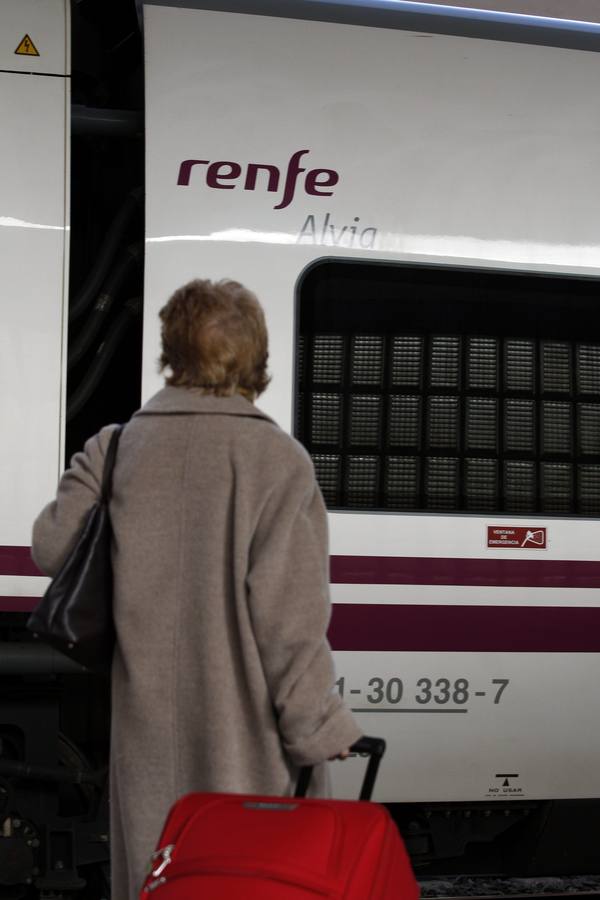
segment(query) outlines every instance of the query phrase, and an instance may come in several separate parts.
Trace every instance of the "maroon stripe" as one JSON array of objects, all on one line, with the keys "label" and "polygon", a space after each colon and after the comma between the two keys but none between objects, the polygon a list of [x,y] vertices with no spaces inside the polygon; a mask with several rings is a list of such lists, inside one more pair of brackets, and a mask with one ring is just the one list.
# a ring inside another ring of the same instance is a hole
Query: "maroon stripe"
[{"label": "maroon stripe", "polygon": [[[535,587],[569,587],[600,588],[600,560],[541,560],[422,557],[338,556],[331,556],[331,583],[460,585]],[[0,575],[41,576],[31,557],[30,547],[0,546]]]},{"label": "maroon stripe", "polygon": [[[539,607],[349,604],[334,604],[328,637],[334,650],[385,651],[540,652],[600,652],[600,608]],[[30,612],[41,598],[27,597],[0,597],[0,612]]]},{"label": "maroon stripe", "polygon": [[31,548],[20,546],[0,546],[0,575],[25,576],[38,576],[42,575],[31,558]]},{"label": "maroon stripe", "polygon": [[553,652],[600,652],[600,608],[416,605],[334,604],[328,637],[334,650],[372,651]]},{"label": "maroon stripe", "polygon": [[31,612],[39,602],[40,598],[32,597],[13,596],[9,597],[4,596],[0,596],[0,612]]},{"label": "maroon stripe", "polygon": [[600,588],[600,561],[493,559],[422,557],[335,556],[330,557],[331,583],[364,584],[463,585],[527,587]]}]

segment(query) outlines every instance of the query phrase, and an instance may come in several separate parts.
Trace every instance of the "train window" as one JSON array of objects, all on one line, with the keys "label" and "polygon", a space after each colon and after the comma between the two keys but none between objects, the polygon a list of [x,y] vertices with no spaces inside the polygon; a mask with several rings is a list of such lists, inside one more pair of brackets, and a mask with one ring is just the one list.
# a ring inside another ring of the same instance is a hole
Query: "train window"
[{"label": "train window", "polygon": [[445,267],[326,260],[309,269],[298,286],[295,398],[295,434],[310,451],[327,505],[332,509],[381,510],[600,516],[600,281],[588,278]]}]

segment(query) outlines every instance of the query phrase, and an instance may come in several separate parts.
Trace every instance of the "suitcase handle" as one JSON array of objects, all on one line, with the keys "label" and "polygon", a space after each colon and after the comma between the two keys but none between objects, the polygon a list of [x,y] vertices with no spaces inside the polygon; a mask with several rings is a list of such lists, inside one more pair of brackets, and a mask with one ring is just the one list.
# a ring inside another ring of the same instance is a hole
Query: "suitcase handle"
[{"label": "suitcase handle", "polygon": [[[363,736],[349,748],[352,753],[369,754],[369,761],[360,792],[359,800],[370,800],[372,795],[380,763],[386,748],[385,739]],[[313,771],[313,766],[305,766],[300,769],[298,780],[294,797],[305,797]]]}]

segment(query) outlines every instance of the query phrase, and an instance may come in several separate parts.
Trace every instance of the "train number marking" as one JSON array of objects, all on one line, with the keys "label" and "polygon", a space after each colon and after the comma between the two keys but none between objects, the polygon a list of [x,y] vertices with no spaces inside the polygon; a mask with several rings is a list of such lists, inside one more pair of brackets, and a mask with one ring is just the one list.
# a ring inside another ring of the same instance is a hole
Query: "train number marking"
[{"label": "train number marking", "polygon": [[[340,676],[334,684],[342,698],[346,692],[351,695],[365,695],[368,707],[352,710],[356,712],[442,713],[464,713],[468,711],[466,707],[471,696],[478,697],[491,696],[493,705],[499,705],[506,689],[510,683],[510,678],[491,678],[492,691],[482,690],[472,691],[470,680],[466,677],[460,677],[453,680],[445,677],[435,678],[425,676],[418,679],[412,688],[408,682],[397,676],[386,678],[374,675],[368,679],[366,688],[348,687],[346,676]],[[406,705],[401,705],[404,698]]]},{"label": "train number marking", "polygon": [[493,702],[495,704],[499,704],[501,696],[509,683],[509,679],[503,679],[500,678],[496,679],[492,679],[492,684],[496,685],[500,685]]}]

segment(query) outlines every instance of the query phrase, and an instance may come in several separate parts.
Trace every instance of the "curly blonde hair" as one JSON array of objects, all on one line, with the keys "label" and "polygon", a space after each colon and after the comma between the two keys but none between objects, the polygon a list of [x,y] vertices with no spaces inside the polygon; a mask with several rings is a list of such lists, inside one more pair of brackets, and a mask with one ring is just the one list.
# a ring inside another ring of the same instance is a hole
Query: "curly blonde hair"
[{"label": "curly blonde hair", "polygon": [[206,392],[224,397],[239,393],[252,401],[264,391],[270,380],[267,373],[268,337],[263,310],[255,295],[238,282],[225,279],[217,282],[196,279],[179,288],[160,311],[162,350],[160,358],[160,371],[171,370],[166,377],[167,385],[202,388]]}]

